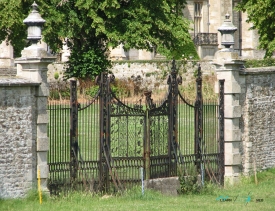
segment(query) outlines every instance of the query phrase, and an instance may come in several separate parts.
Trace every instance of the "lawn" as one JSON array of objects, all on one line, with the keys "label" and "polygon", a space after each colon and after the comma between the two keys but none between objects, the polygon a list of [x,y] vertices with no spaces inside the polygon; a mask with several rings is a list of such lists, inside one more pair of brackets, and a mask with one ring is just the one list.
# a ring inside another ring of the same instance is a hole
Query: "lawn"
[{"label": "lawn", "polygon": [[[145,191],[144,195],[142,195],[140,187],[137,187],[124,193],[117,195],[105,195],[86,193],[73,193],[66,196],[50,197],[43,196],[42,203],[40,205],[38,195],[33,193],[26,199],[0,200],[0,211],[56,211],[83,211],[87,210],[106,211],[129,211],[141,211],[146,210],[155,211],[178,211],[186,210],[221,211],[219,210],[226,211],[236,210],[240,211],[245,210],[254,211],[258,210],[269,211],[273,211],[275,207],[275,194],[274,190],[275,184],[275,169],[270,169],[257,174],[258,182],[257,186],[254,181],[254,176],[248,178],[242,177],[240,184],[233,186],[227,185],[227,187],[222,189],[209,184],[200,194],[180,195],[175,197],[169,196],[164,196],[157,192],[146,190]],[[222,202],[218,199],[227,198],[227,200]]]}]

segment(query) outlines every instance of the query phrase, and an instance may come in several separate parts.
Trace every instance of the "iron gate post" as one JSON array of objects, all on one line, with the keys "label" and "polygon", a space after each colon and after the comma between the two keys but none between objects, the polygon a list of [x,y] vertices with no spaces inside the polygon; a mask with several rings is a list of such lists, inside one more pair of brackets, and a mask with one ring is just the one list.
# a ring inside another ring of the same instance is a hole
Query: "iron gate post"
[{"label": "iron gate post", "polygon": [[145,126],[146,130],[145,141],[144,157],[145,173],[145,178],[146,180],[150,179],[150,173],[151,175],[150,168],[150,124],[149,113],[149,109],[146,109],[146,119]]},{"label": "iron gate post", "polygon": [[224,84],[225,80],[223,79],[224,80],[219,80],[219,156],[219,177],[220,185],[224,185],[224,163]]},{"label": "iron gate post", "polygon": [[168,144],[169,168],[168,170],[169,172],[169,176],[172,176],[177,175],[177,163],[183,162],[179,159],[178,152],[178,124],[177,120],[178,102],[178,85],[182,83],[182,79],[179,75],[177,78],[177,74],[175,60],[172,61],[172,66],[170,75],[167,82],[169,85],[169,92],[168,101],[169,109],[168,122],[169,122],[168,137],[169,137]]},{"label": "iron gate post", "polygon": [[78,111],[77,92],[77,83],[75,80],[71,80],[70,83],[70,97],[71,95],[70,102],[70,149],[70,174],[71,184],[74,184],[77,178],[78,164],[78,128]]},{"label": "iron gate post", "polygon": [[99,189],[102,189],[103,187],[104,170],[103,165],[103,144],[104,124],[104,119],[103,121],[104,115],[103,116],[104,111],[103,107],[104,103],[103,100],[104,98],[102,86],[103,77],[103,73],[100,74],[100,75],[96,77],[96,84],[99,85],[100,94],[99,95],[100,114],[100,118],[99,116],[100,122],[100,134],[99,139],[100,137],[99,144],[99,180]]},{"label": "iron gate post", "polygon": [[105,155],[104,156],[105,151],[108,146],[109,142],[108,123],[109,122],[108,107],[108,87],[109,89],[108,82],[108,75],[106,72],[102,72],[98,81],[96,82],[99,84],[100,90],[99,100],[100,102],[100,140],[99,161],[99,181],[101,188],[105,189],[106,192],[109,188],[109,180],[108,167],[106,163],[106,159],[104,163],[104,158],[107,159],[109,158]]},{"label": "iron gate post", "polygon": [[111,116],[113,111],[112,108],[114,96],[111,90],[111,83],[115,81],[115,77],[112,73],[109,77],[107,72],[102,72],[100,79],[97,79],[97,84],[100,83],[100,141],[100,173],[101,181],[105,187],[103,187],[106,191],[110,191],[110,178],[113,182],[115,190],[122,190],[123,188],[116,170],[116,163],[115,163],[111,153]]},{"label": "iron gate post", "polygon": [[145,98],[146,104],[145,119],[146,119],[145,123],[145,127],[146,133],[145,131],[144,155],[145,176],[146,181],[147,180],[150,179],[151,174],[150,163],[150,135],[151,137],[150,130],[150,117],[149,113],[150,109],[154,108],[153,100],[152,100],[151,96],[152,92],[150,91],[145,91],[144,93],[146,100]]},{"label": "iron gate post", "polygon": [[203,107],[202,88],[202,77],[201,68],[199,64],[197,75],[196,84],[196,88],[197,94],[196,92],[195,111],[195,148],[196,162],[197,170],[201,175],[201,180],[203,186],[204,180],[204,173],[203,152],[202,142],[203,132]]}]

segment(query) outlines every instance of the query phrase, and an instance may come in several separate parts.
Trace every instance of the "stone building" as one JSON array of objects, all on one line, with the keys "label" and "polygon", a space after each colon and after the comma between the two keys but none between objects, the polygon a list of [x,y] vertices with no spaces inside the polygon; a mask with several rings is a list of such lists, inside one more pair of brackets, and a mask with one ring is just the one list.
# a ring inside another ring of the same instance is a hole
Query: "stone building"
[{"label": "stone building", "polygon": [[[196,46],[199,55],[201,59],[209,60],[213,59],[216,52],[222,48],[221,44],[221,38],[217,28],[221,26],[225,19],[225,14],[229,14],[233,23],[238,29],[235,34],[235,44],[233,48],[239,52],[239,56],[243,58],[263,58],[265,51],[257,49],[259,42],[258,35],[255,30],[248,30],[253,25],[246,22],[247,18],[247,13],[239,12],[234,9],[241,0],[222,0],[218,1],[214,0],[188,0],[183,12],[185,17],[192,21],[192,26],[193,30],[190,33]],[[154,53],[149,53],[145,51],[132,49],[128,52],[124,52],[122,45],[111,51],[111,58],[115,60],[149,60],[162,57],[159,55]]]},{"label": "stone building", "polygon": [[184,13],[188,19],[193,20],[193,35],[196,46],[201,59],[213,58],[213,52],[217,52],[217,49],[221,49],[221,38],[217,31],[218,27],[221,26],[225,19],[225,14],[229,14],[231,18],[233,23],[237,28],[235,35],[235,45],[232,47],[236,50],[239,51],[239,55],[243,58],[262,58],[264,55],[264,51],[257,49],[259,42],[258,35],[255,30],[248,30],[253,25],[246,22],[247,18],[247,13],[239,12],[234,9],[241,0],[222,0],[218,1],[212,0],[193,0],[191,1],[187,1],[187,5],[184,11]]}]

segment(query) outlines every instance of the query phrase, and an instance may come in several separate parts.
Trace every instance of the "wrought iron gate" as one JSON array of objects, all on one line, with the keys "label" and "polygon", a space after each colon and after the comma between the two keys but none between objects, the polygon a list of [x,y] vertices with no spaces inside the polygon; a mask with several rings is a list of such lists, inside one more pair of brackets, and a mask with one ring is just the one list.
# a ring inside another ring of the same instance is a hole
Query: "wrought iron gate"
[{"label": "wrought iron gate", "polygon": [[[182,80],[177,74],[176,70],[175,61],[172,62],[172,69],[167,82],[169,86],[168,94],[161,104],[155,104],[151,97],[151,92],[144,92],[146,105],[140,102],[135,104],[128,104],[119,100],[111,90],[111,84],[114,80],[114,76],[103,73],[96,79],[99,89],[96,95],[86,104],[77,101],[77,88],[76,81],[71,81],[71,92],[70,107],[63,107],[63,105],[49,107],[50,119],[48,132],[50,140],[49,163],[50,172],[49,185],[51,192],[60,191],[60,188],[72,188],[108,191],[114,189],[118,190],[137,184],[140,180],[140,168],[144,169],[144,178],[149,179],[154,178],[175,176],[180,173],[187,174],[194,168],[201,176],[203,182],[205,178],[223,184],[224,159],[223,148],[224,143],[223,138],[223,81],[220,82],[220,105],[203,104],[201,88],[202,84],[200,66],[198,70],[197,85],[197,96],[195,104],[188,102],[180,93],[178,87]],[[67,112],[63,122],[60,118],[63,110]],[[70,124],[70,136],[67,128]]]}]

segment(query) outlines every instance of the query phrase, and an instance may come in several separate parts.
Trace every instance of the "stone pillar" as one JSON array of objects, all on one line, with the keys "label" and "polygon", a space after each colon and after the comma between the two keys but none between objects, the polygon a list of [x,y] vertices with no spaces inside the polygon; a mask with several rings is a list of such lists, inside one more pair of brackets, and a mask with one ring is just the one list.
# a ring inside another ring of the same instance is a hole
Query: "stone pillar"
[{"label": "stone pillar", "polygon": [[138,60],[152,60],[154,56],[154,53],[146,50],[138,50],[139,54],[138,52],[139,55]]},{"label": "stone pillar", "polygon": [[115,60],[125,60],[126,58],[126,56],[123,48],[123,44],[121,44],[115,48],[111,49],[110,50],[110,56],[109,54],[110,59]]},{"label": "stone pillar", "polygon": [[69,61],[70,53],[70,52],[69,48],[67,44],[67,38],[66,38],[63,43],[62,53],[61,60],[62,62],[66,62]]},{"label": "stone pillar", "polygon": [[5,75],[12,76],[16,74],[16,72],[14,66],[13,51],[13,47],[5,41],[4,40],[1,44],[0,42],[0,75]]},{"label": "stone pillar", "polygon": [[[36,122],[36,146],[35,146],[37,153],[37,171],[40,170],[41,185],[42,191],[47,191],[47,182],[48,174],[47,155],[49,148],[47,133],[48,114],[47,113],[47,98],[49,94],[49,90],[47,80],[47,67],[49,64],[54,62],[56,58],[49,55],[45,49],[37,44],[39,35],[35,36],[34,37],[34,33],[31,34],[35,39],[30,38],[30,34],[28,37],[33,43],[31,46],[24,49],[21,54],[22,54],[21,58],[18,58],[14,61],[17,65],[17,76],[19,77],[28,79],[34,82],[41,83],[36,92],[36,119],[32,120]],[[31,15],[32,17],[31,22],[34,26],[31,27],[40,26],[34,21],[37,16],[40,24],[42,19],[37,11],[37,5],[32,4],[33,10],[29,17],[23,21],[28,25],[26,22]],[[29,178],[35,183],[37,178]],[[34,32],[35,30],[31,31]]]},{"label": "stone pillar", "polygon": [[[240,79],[239,74],[239,70],[243,68],[244,62],[239,59],[239,53],[231,48],[231,46],[234,46],[234,33],[237,29],[232,23],[230,19],[228,14],[226,14],[226,18],[223,24],[217,29],[221,32],[222,38],[222,44],[225,48],[217,52],[215,56],[215,60],[214,64],[216,67],[217,78],[218,80],[225,79],[224,88],[224,131],[224,137],[225,143],[224,150],[225,158],[224,156],[225,166],[225,181],[229,181],[230,183],[234,183],[238,181],[241,170],[241,132],[239,123],[240,121],[242,111],[239,101],[241,90]],[[217,80],[216,88],[216,92],[218,93],[218,82]]]},{"label": "stone pillar", "polygon": [[[238,181],[241,170],[241,132],[240,128],[239,123],[241,116],[241,107],[239,103],[239,99],[241,91],[240,81],[239,76],[239,71],[243,66],[244,62],[238,59],[238,52],[228,52],[218,51],[216,54],[216,58],[215,62],[217,77],[218,80],[225,79],[225,83],[224,98],[225,102],[224,113],[225,120],[224,124],[225,132],[224,136],[225,140],[225,181],[228,180],[232,183]],[[216,93],[218,93],[218,81],[216,84]]]}]

